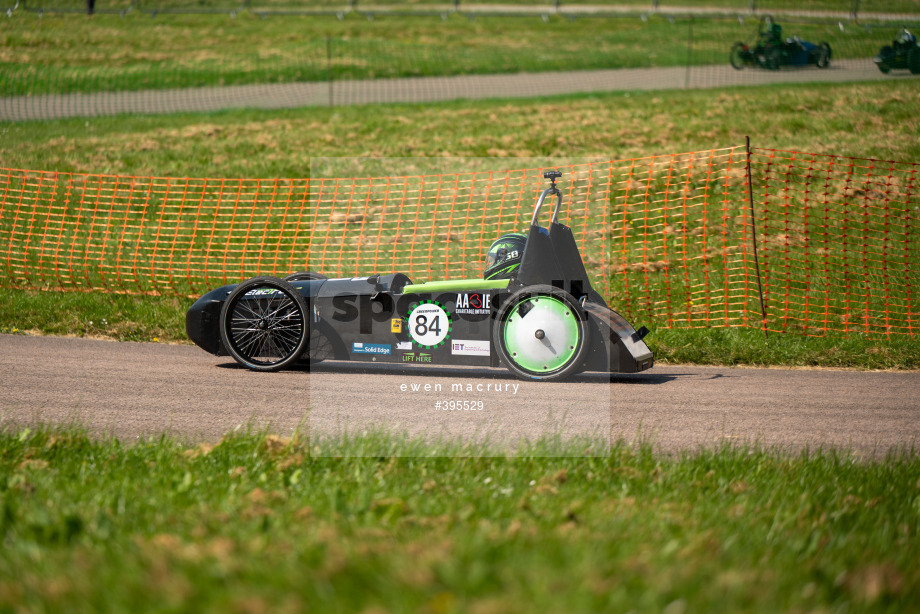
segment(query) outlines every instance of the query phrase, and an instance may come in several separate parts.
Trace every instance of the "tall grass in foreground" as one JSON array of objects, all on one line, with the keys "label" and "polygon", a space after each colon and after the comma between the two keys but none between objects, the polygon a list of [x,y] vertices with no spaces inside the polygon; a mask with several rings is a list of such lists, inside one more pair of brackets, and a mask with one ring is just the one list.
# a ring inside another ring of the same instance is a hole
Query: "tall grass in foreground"
[{"label": "tall grass in foreground", "polygon": [[189,446],[165,437],[126,444],[113,439],[93,439],[79,429],[6,429],[0,439],[0,611],[422,611],[433,612],[764,611],[908,611],[919,600],[920,456],[903,451],[870,462],[833,450],[790,454],[755,448],[703,450],[674,457],[658,456],[646,445],[615,444],[608,456],[587,458],[505,457],[444,457],[457,449],[394,439],[394,445],[414,445],[418,458],[342,458],[362,442],[288,440],[260,433],[231,433],[219,442]]}]

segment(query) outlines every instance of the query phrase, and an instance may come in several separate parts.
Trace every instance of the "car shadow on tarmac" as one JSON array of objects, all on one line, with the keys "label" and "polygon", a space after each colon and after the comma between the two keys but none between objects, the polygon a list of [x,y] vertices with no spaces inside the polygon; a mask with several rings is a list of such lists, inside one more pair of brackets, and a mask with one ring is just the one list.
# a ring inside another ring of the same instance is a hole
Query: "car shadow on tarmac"
[{"label": "car shadow on tarmac", "polygon": [[[518,380],[515,376],[500,367],[491,368],[456,366],[427,366],[415,365],[411,366],[395,365],[391,363],[377,363],[337,361],[325,361],[319,364],[299,366],[292,370],[308,373],[328,373],[365,375],[387,375],[433,377],[450,377],[472,379]],[[609,374],[590,372],[566,378],[565,383],[607,383],[649,385],[663,384],[676,380],[675,374],[657,373],[654,370],[635,374],[613,373]],[[245,368],[233,361],[216,365],[220,368],[239,369]]]}]

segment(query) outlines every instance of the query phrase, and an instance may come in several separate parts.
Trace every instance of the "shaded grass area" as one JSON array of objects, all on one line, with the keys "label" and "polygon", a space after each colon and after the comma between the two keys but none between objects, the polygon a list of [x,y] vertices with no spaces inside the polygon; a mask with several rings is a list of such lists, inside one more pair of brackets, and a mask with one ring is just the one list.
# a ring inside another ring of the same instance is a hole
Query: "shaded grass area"
[{"label": "shaded grass area", "polygon": [[[668,329],[654,323],[636,320],[635,326],[647,325],[652,332],[645,340],[655,354],[657,363],[739,366],[826,367],[868,369],[920,369],[920,342],[907,336],[873,337],[828,334],[824,337],[808,337],[800,335],[769,333],[766,337],[762,331],[746,328],[697,329]],[[60,292],[32,292],[0,288],[0,333],[69,335],[108,338],[123,341],[149,341],[189,343],[185,330],[185,313],[193,299],[166,297],[135,297],[111,294]]]},{"label": "shaded grass area", "polygon": [[[865,462],[844,452],[820,451],[795,455],[741,446],[661,458],[648,445],[615,444],[606,457],[541,458],[538,445],[509,457],[480,457],[481,451],[374,435],[319,443],[255,433],[231,433],[218,442],[190,446],[164,436],[127,445],[114,439],[92,439],[79,429],[38,428],[0,432],[0,609],[158,611],[177,609],[243,611],[597,612],[602,611],[908,611],[919,597],[917,493],[918,456],[904,452]],[[416,458],[349,457],[382,443],[414,449]]]},{"label": "shaded grass area", "polygon": [[904,161],[920,160],[920,92],[913,81],[898,81],[865,84],[820,84],[685,91],[631,92],[508,101],[460,101],[430,105],[389,105],[273,111],[253,110],[162,116],[130,116],[0,124],[0,167],[143,176],[296,178],[308,176],[313,157],[592,157],[604,160],[619,160],[665,153],[689,152],[742,144],[749,134],[755,147]]},{"label": "shaded grass area", "polygon": [[[155,18],[135,12],[125,17],[114,15],[42,17],[18,12],[6,19],[0,37],[0,59],[5,65],[0,77],[0,96],[174,88],[242,84],[521,72],[727,64],[732,42],[756,40],[759,19],[674,18],[662,16],[567,19],[563,17],[437,17],[382,16],[371,20],[352,14],[345,17],[292,15],[263,17],[248,12],[237,16],[176,14]],[[893,39],[901,24],[826,24],[784,22],[784,36],[797,36],[810,42],[829,42],[835,59],[870,58]]]}]

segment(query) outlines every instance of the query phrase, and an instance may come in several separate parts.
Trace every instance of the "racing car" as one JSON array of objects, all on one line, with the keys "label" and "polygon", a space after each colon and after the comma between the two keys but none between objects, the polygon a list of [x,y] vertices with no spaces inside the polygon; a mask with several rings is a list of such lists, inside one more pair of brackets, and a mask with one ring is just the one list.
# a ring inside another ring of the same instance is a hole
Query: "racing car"
[{"label": "racing car", "polygon": [[782,39],[782,26],[774,22],[771,16],[766,16],[761,19],[756,42],[752,47],[740,41],[733,44],[730,54],[730,61],[733,68],[740,70],[747,66],[777,70],[782,66],[804,66],[813,64],[819,68],[827,68],[832,54],[830,45],[825,42],[816,44],[803,40],[796,36]]},{"label": "racing car", "polygon": [[920,46],[915,35],[903,27],[890,45],[883,46],[878,54],[873,60],[881,72],[887,74],[893,69],[907,69],[913,74],[920,74]]},{"label": "racing car", "polygon": [[[311,271],[295,273],[285,278],[258,277],[209,291],[193,304],[186,315],[186,333],[197,345],[213,355],[231,355],[240,365],[255,371],[271,371],[329,360],[365,361],[395,365],[467,365],[505,368],[521,379],[541,381],[561,380],[584,371],[635,373],[652,368],[655,359],[643,339],[648,333],[646,326],[636,330],[625,318],[609,307],[590,282],[571,229],[558,221],[563,196],[555,182],[562,173],[552,170],[543,174],[552,184],[538,196],[528,233],[505,233],[490,246],[483,278],[414,283],[403,273],[332,279]],[[545,199],[552,196],[557,200],[548,227],[539,226],[538,218]]]}]

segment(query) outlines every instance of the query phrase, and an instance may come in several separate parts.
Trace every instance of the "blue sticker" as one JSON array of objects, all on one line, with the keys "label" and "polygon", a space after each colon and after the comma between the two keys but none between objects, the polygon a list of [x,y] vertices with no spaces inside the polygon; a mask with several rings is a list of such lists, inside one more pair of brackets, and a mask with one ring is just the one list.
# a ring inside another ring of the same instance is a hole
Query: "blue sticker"
[{"label": "blue sticker", "polygon": [[364,354],[368,354],[391,355],[391,345],[387,344],[371,344],[359,342],[355,342],[352,349],[353,353]]}]

